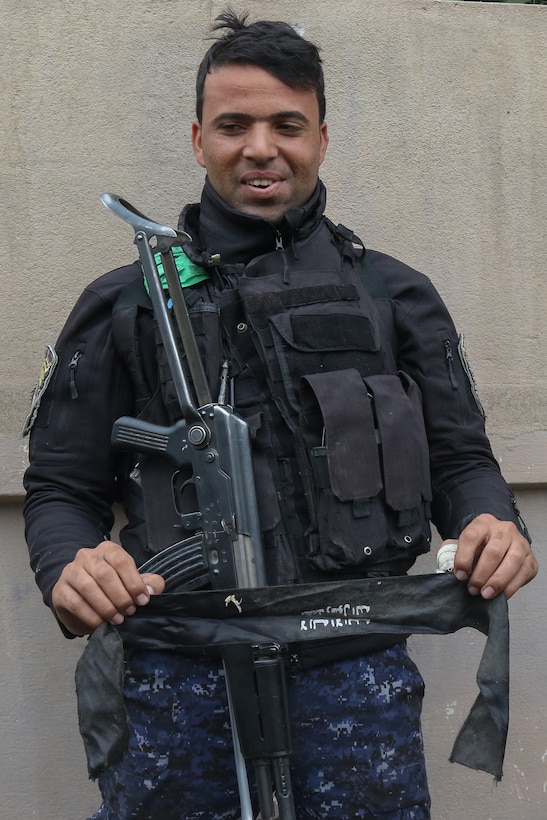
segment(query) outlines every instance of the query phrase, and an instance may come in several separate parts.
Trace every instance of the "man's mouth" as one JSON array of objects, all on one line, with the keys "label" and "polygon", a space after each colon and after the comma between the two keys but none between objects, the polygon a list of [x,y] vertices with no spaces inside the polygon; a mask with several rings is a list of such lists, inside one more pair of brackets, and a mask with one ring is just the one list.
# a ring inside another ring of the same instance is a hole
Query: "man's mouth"
[{"label": "man's mouth", "polygon": [[273,170],[263,170],[255,169],[249,170],[242,174],[240,181],[249,188],[255,190],[258,195],[261,191],[263,194],[276,192],[282,181],[282,174]]},{"label": "man's mouth", "polygon": [[254,180],[249,180],[245,183],[252,187],[264,189],[270,187],[272,180],[264,179],[252,179]]}]

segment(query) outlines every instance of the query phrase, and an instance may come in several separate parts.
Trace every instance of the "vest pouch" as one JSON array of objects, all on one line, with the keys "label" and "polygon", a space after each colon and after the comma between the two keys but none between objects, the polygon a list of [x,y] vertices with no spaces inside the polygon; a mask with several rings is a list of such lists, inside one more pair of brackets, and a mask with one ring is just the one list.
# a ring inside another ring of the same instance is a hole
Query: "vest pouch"
[{"label": "vest pouch", "polygon": [[432,492],[429,464],[429,449],[423,416],[422,397],[418,386],[403,370],[394,375],[378,375],[367,378],[365,382],[373,403],[377,427],[384,485],[383,494],[388,524],[388,552],[390,556],[405,554],[415,556],[429,550],[431,538],[430,524]]},{"label": "vest pouch", "polygon": [[372,376],[363,380],[356,369],[305,376],[300,383],[302,406],[300,427],[305,442],[315,486],[315,501],[308,538],[308,560],[318,570],[333,571],[393,569],[394,562],[429,549],[429,531],[426,501],[430,495],[427,469],[427,448],[418,388],[404,374]]},{"label": "vest pouch", "polygon": [[[350,365],[364,375],[379,371],[381,357],[377,326],[372,318],[362,312],[357,303],[349,301],[346,305],[320,304],[299,307],[281,314],[270,316],[269,325],[275,357],[279,371],[279,378],[293,412],[299,412],[301,405],[299,395],[294,393],[294,385],[298,385],[300,380],[315,369],[320,372],[344,370]],[[353,285],[346,288],[351,292]]]},{"label": "vest pouch", "polygon": [[385,371],[384,353],[380,345],[380,330],[374,305],[360,282],[358,272],[351,270],[317,270],[291,271],[290,284],[283,284],[277,275],[241,279],[239,289],[247,321],[254,331],[263,365],[267,372],[271,392],[283,406],[282,413],[291,426],[296,422],[301,409],[299,390],[300,379],[308,374],[356,368],[363,376]]}]

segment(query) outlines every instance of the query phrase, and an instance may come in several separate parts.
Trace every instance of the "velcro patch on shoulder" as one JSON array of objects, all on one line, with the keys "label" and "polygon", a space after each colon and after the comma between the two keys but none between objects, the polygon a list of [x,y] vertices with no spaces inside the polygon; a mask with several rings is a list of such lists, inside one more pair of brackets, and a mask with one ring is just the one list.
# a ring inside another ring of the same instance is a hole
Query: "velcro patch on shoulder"
[{"label": "velcro patch on shoulder", "polygon": [[482,404],[479,398],[477,389],[474,377],[468,360],[464,342],[464,334],[460,333],[458,341],[458,351],[461,363],[465,373],[468,379],[471,391],[472,394],[478,409],[484,419],[485,417],[485,412]]},{"label": "velcro patch on shoulder", "polygon": [[51,345],[47,345],[44,362],[42,366],[38,382],[32,393],[31,402],[31,406],[23,425],[21,435],[26,436],[31,431],[37,416],[41,400],[50,382],[58,362],[58,356],[55,350]]}]

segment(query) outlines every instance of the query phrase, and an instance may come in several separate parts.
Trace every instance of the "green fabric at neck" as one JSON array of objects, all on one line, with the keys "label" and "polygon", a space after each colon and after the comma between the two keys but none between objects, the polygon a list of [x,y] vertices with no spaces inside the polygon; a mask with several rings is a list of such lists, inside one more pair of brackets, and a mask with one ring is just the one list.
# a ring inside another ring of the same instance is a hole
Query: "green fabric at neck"
[{"label": "green fabric at neck", "polygon": [[[209,278],[209,273],[203,268],[197,265],[188,258],[181,247],[173,247],[172,251],[175,264],[179,277],[180,283],[183,288],[191,286]],[[161,258],[161,254],[158,251],[154,256],[161,283],[164,290],[168,290],[168,287]],[[144,275],[144,282],[147,292],[149,292],[148,284]]]}]

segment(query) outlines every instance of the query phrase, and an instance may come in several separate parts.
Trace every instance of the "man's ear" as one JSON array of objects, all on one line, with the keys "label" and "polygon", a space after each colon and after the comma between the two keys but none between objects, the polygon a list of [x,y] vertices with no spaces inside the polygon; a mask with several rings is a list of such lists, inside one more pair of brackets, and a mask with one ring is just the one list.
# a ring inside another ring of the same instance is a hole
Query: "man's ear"
[{"label": "man's ear", "polygon": [[201,125],[197,119],[195,119],[192,124],[192,131],[191,133],[192,147],[197,161],[204,169],[206,166],[203,154],[201,135]]},{"label": "man's ear", "polygon": [[326,151],[328,146],[329,140],[328,130],[326,122],[323,122],[320,127],[321,138],[320,155],[320,164],[322,164],[325,157]]}]

